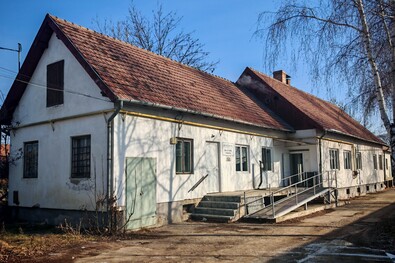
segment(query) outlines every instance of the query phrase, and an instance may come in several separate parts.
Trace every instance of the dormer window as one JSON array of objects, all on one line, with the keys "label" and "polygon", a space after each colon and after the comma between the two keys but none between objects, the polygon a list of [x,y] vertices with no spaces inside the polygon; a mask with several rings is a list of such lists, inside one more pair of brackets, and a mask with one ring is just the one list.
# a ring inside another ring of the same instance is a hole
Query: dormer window
[{"label": "dormer window", "polygon": [[47,65],[47,102],[46,107],[50,107],[63,104],[64,102],[64,60],[63,60]]}]

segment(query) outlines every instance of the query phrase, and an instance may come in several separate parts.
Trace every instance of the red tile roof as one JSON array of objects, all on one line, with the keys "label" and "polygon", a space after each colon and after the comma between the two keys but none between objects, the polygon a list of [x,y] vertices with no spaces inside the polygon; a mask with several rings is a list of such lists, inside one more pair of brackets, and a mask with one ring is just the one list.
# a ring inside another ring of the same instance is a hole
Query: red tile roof
[{"label": "red tile roof", "polygon": [[287,130],[293,129],[262,105],[253,101],[246,92],[237,87],[234,83],[163,57],[142,49],[52,16],[47,15],[38,34],[46,35],[45,27],[56,34],[70,50],[85,69],[106,95],[114,102],[118,99],[153,104],[158,106],[162,105],[226,119],[272,129]]},{"label": "red tile roof", "polygon": [[[367,129],[334,104],[331,103],[309,94],[250,68],[247,68],[242,75],[248,74],[256,80],[260,80],[265,86],[265,96],[272,96],[270,98],[278,101],[277,105],[269,107],[273,110],[281,117],[296,129],[303,129],[314,128],[347,135],[383,145],[383,141],[378,138]],[[273,107],[277,107],[275,110]]]}]

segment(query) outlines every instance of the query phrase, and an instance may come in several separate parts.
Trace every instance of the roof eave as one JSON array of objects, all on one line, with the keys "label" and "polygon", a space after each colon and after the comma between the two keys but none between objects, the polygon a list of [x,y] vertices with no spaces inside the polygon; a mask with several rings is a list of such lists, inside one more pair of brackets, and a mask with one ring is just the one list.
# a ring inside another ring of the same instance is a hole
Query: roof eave
[{"label": "roof eave", "polygon": [[390,146],[383,142],[380,142],[368,139],[353,135],[342,132],[337,130],[331,129],[324,129],[324,131],[331,133],[339,134],[342,135],[354,138],[360,140],[368,142],[379,145],[388,147]]},{"label": "roof eave", "polygon": [[167,110],[171,110],[186,113],[198,115],[211,118],[223,120],[247,125],[265,129],[269,130],[285,132],[293,132],[295,131],[289,129],[281,128],[270,127],[237,119],[231,118],[210,113],[203,112],[201,111],[197,111],[185,108],[181,108],[173,106],[165,105],[157,103],[148,102],[135,100],[130,100],[120,99],[124,102],[123,106],[124,105],[128,103],[137,105],[142,106],[148,106]]}]

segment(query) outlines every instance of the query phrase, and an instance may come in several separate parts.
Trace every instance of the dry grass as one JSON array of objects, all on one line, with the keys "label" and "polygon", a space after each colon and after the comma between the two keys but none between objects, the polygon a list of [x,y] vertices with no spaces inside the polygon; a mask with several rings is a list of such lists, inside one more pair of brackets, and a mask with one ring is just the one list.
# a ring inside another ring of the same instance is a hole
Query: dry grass
[{"label": "dry grass", "polygon": [[56,228],[46,226],[20,225],[14,224],[12,225],[1,225],[0,242],[0,262],[21,262],[25,261],[34,262],[34,259],[38,260],[53,253],[58,253],[64,250],[69,250],[95,238],[91,236],[67,234],[63,233]]}]

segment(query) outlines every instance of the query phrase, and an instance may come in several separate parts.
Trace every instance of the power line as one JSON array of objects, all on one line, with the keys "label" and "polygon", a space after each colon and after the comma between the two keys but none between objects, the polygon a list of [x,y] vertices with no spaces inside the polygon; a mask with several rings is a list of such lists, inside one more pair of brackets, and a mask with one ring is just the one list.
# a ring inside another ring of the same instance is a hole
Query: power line
[{"label": "power line", "polygon": [[[59,90],[59,89],[50,88],[45,85],[43,85],[23,80],[9,76],[7,76],[0,74],[0,77],[3,78],[10,79],[14,79],[19,82],[32,85],[32,86],[42,88],[48,90],[60,91]],[[81,96],[102,101],[109,102],[109,100],[107,99],[97,97],[82,93],[74,91],[72,91],[64,89],[63,92],[71,94]],[[2,69],[4,69],[3,67]]]}]

